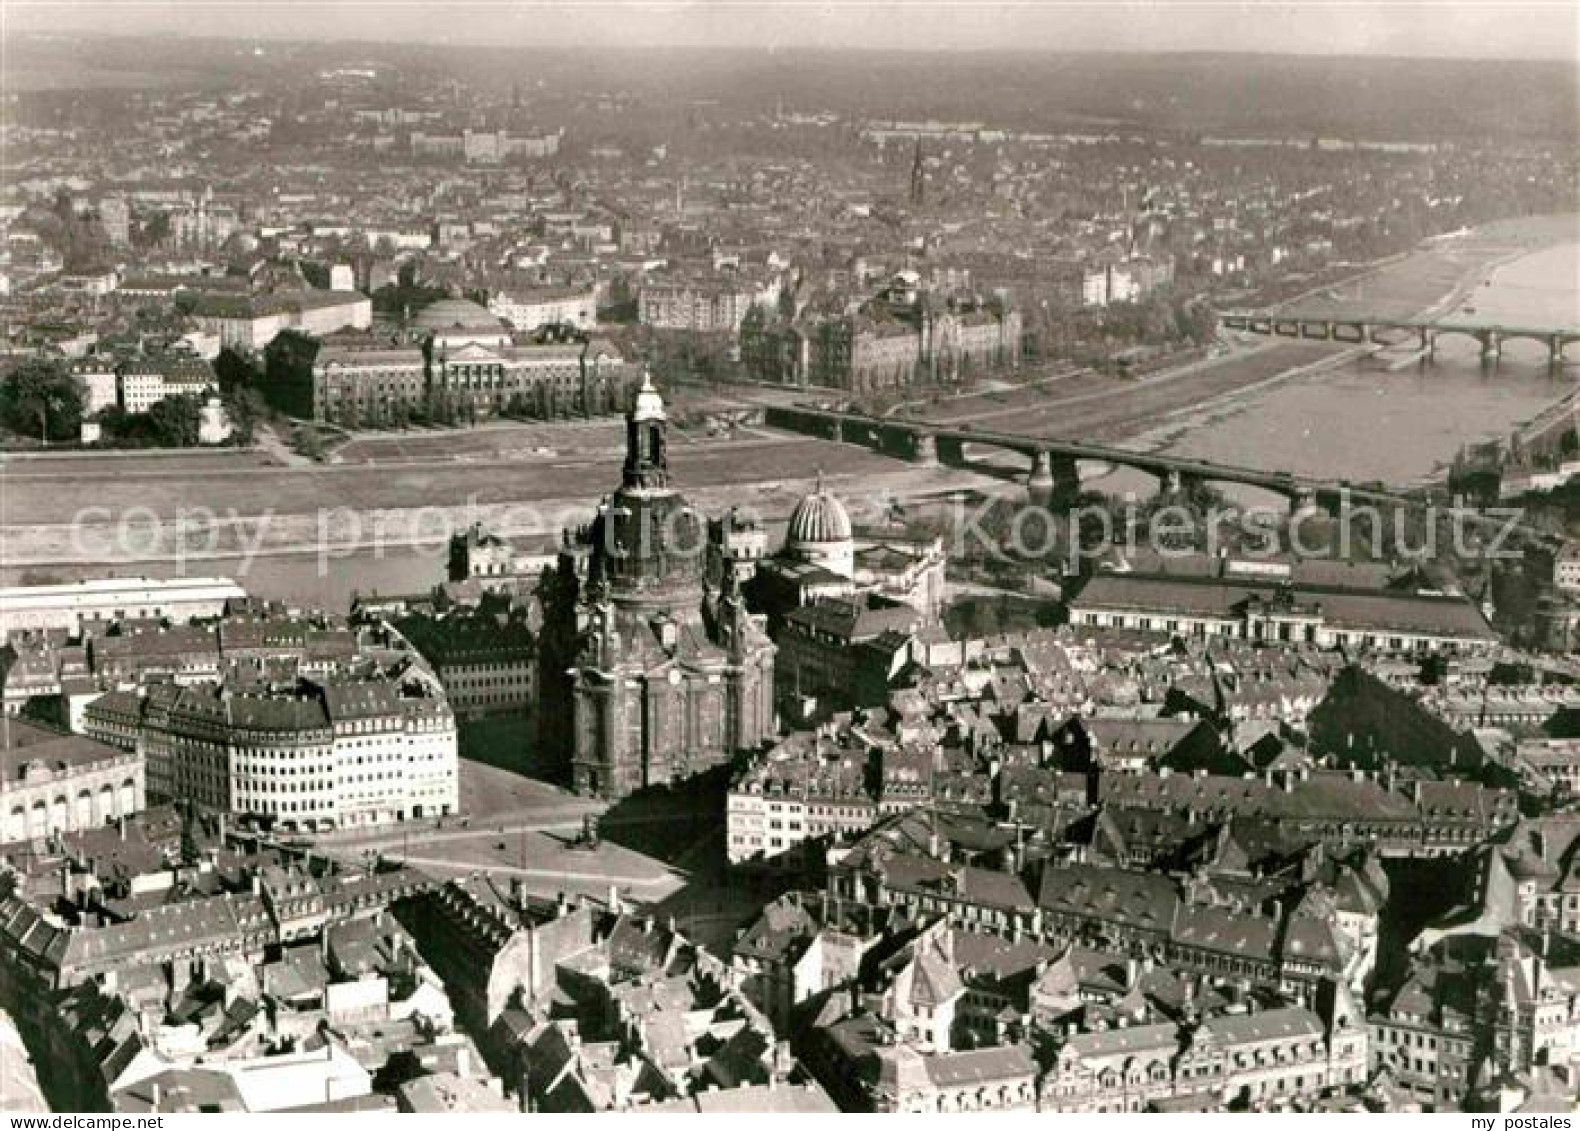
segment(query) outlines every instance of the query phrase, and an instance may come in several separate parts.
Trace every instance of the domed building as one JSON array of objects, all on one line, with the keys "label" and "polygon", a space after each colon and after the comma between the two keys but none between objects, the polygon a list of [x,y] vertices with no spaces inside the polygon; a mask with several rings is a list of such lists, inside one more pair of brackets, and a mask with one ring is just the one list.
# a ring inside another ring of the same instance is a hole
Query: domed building
[{"label": "domed building", "polygon": [[510,330],[502,320],[477,303],[459,298],[444,298],[423,307],[411,320],[411,327],[418,335],[427,339],[440,350],[468,345],[491,347],[505,347],[511,344]]},{"label": "domed building", "polygon": [[777,649],[775,671],[780,711],[805,722],[809,708],[882,704],[892,676],[903,667],[914,641],[935,638],[946,591],[946,557],[941,537],[912,531],[888,518],[873,527],[856,528],[843,502],[830,491],[819,473],[814,489],[799,502],[790,516],[782,549],[764,560],[755,550],[763,535],[756,523],[718,522],[710,531],[712,569],[723,578],[738,580],[748,594],[752,610],[764,614]]},{"label": "domed building", "polygon": [[[767,560],[755,561],[755,555],[736,553],[728,543],[714,548],[715,559],[722,562],[747,561],[751,568],[743,573],[754,610],[764,612],[775,632],[792,610],[829,598],[843,598],[869,593],[912,606],[930,620],[936,618],[944,599],[946,559],[941,539],[929,534],[918,534],[888,521],[872,527],[856,529],[843,502],[826,485],[820,472],[813,490],[799,501],[789,517],[783,547]],[[727,543],[733,532],[722,528],[713,535]],[[740,536],[751,537],[754,528]]]},{"label": "domed building", "polygon": [[733,583],[713,595],[703,584],[706,524],[671,483],[667,459],[667,417],[661,396],[646,377],[627,417],[627,448],[620,487],[600,505],[590,525],[566,533],[556,572],[545,581],[541,663],[543,739],[551,747],[569,751],[573,786],[580,794],[616,799],[648,786],[681,780],[728,761],[736,751],[756,747],[774,734],[774,647]]},{"label": "domed building", "polygon": [[844,505],[826,489],[820,472],[815,490],[800,501],[791,516],[787,529],[785,551],[787,557],[814,565],[848,578],[854,575],[854,544],[851,523]]}]

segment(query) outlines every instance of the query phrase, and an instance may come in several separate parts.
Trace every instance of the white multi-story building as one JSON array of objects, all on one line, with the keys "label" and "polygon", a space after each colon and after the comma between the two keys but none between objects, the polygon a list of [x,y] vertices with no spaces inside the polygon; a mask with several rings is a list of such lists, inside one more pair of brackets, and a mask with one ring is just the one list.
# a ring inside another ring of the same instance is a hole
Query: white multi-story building
[{"label": "white multi-story building", "polygon": [[561,325],[574,327],[579,330],[591,330],[597,327],[597,297],[595,288],[546,287],[503,290],[495,292],[488,302],[488,311],[507,321],[517,332],[529,332],[545,326]]},{"label": "white multi-story building", "polygon": [[205,295],[197,303],[192,315],[202,330],[218,335],[223,346],[253,350],[263,349],[283,330],[293,329],[312,336],[320,336],[344,329],[368,329],[372,323],[371,299],[355,290],[308,291],[286,294],[262,295]]},{"label": "white multi-story building", "polygon": [[639,320],[642,324],[665,329],[686,329],[704,332],[738,332],[748,312],[756,305],[773,309],[778,303],[782,281],[777,273],[758,278],[739,274],[723,273],[703,277],[681,278],[657,278],[644,283],[639,294]]},{"label": "white multi-story building", "polygon": [[1580,543],[1566,542],[1562,549],[1555,555],[1553,570],[1553,584],[1556,589],[1569,594],[1580,593]]},{"label": "white multi-story building", "polygon": [[314,831],[438,817],[458,811],[457,742],[454,714],[435,679],[416,668],[400,675],[304,680],[290,690],[242,691],[223,684],[151,684],[140,692],[114,692],[95,701],[84,712],[84,729],[92,736],[142,752],[148,768],[148,790],[162,799],[187,798],[201,806],[294,831]]},{"label": "white multi-story building", "polygon": [[785,742],[733,781],[727,796],[727,854],[731,864],[752,861],[787,863],[800,858],[795,851],[804,843],[866,831],[879,816],[879,806],[864,784],[864,758],[850,753],[837,757],[803,749],[804,736],[795,736]]},{"label": "white multi-story building", "polygon": [[168,355],[125,362],[119,367],[118,378],[121,407],[128,413],[145,413],[165,398],[178,395],[202,396],[217,386],[217,379],[210,363],[197,356]]},{"label": "white multi-story building", "polygon": [[165,383],[163,374],[156,369],[135,366],[122,373],[120,381],[121,403],[127,413],[140,414],[145,413],[155,404],[165,398]]},{"label": "white multi-story building", "polygon": [[114,364],[103,357],[89,357],[73,363],[70,372],[82,383],[84,390],[84,416],[91,416],[118,403],[118,377]]}]

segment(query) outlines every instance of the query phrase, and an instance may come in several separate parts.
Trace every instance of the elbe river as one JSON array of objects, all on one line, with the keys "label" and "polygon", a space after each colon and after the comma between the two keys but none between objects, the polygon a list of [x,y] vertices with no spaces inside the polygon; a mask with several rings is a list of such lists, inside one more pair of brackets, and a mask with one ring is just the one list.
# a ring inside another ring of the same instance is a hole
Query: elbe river
[{"label": "elbe river", "polygon": [[[1580,343],[1570,345],[1567,366],[1549,371],[1546,346],[1521,339],[1505,343],[1501,360],[1492,367],[1483,366],[1476,341],[1456,334],[1440,341],[1434,361],[1389,372],[1386,362],[1368,358],[1273,385],[1242,397],[1171,437],[1163,449],[1228,464],[1332,478],[1410,484],[1440,475],[1462,446],[1506,436],[1572,388],[1580,375]],[[1524,326],[1580,326],[1580,244],[1566,243],[1521,257],[1489,272],[1485,284],[1476,286],[1452,314]],[[1117,474],[1093,485],[1102,490],[1134,489],[1128,478]],[[1136,485],[1150,490],[1151,479],[1140,479]]]}]

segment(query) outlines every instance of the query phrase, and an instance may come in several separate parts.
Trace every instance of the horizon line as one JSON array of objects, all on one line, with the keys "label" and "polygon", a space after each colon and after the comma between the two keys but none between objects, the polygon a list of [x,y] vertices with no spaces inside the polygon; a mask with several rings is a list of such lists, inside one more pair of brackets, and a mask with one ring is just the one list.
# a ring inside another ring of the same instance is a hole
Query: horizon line
[{"label": "horizon line", "polygon": [[803,44],[698,43],[610,44],[564,41],[529,43],[503,43],[488,40],[395,38],[369,39],[328,33],[318,38],[262,33],[218,34],[184,31],[132,31],[112,29],[62,29],[22,28],[0,37],[0,44],[16,39],[135,40],[162,39],[209,43],[266,43],[295,46],[357,45],[371,48],[392,47],[487,50],[495,53],[523,50],[633,54],[691,51],[720,53],[929,56],[1122,57],[1153,58],[1221,57],[1281,59],[1322,59],[1372,62],[1570,64],[1568,69],[1580,72],[1580,55],[1569,53],[1527,56],[1436,53],[1409,54],[1311,50],[1270,50],[1227,47],[1170,49],[1152,48],[983,46],[937,47]]}]

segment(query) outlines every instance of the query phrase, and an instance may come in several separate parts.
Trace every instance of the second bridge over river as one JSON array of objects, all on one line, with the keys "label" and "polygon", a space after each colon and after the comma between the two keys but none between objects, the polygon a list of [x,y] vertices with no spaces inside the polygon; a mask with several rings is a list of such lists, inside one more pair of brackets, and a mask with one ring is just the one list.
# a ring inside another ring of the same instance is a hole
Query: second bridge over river
[{"label": "second bridge over river", "polygon": [[[1079,490],[1081,462],[1136,469],[1157,479],[1163,492],[1176,492],[1198,485],[1236,484],[1255,488],[1286,498],[1293,513],[1319,510],[1338,515],[1346,503],[1352,508],[1371,506],[1382,510],[1421,505],[1427,500],[1420,494],[1377,485],[1356,485],[1346,481],[1299,476],[1289,472],[1241,467],[1159,452],[1145,452],[1105,445],[898,418],[879,418],[846,411],[799,406],[770,406],[764,421],[771,426],[842,443],[851,443],[926,466],[967,466],[967,445],[1018,453],[1027,459],[1026,484],[1034,494],[1072,497]],[[1475,526],[1502,527],[1503,520],[1466,511],[1465,520]]]},{"label": "second bridge over river", "polygon": [[1483,362],[1494,363],[1501,357],[1504,343],[1517,340],[1530,340],[1546,347],[1550,367],[1562,366],[1568,346],[1580,340],[1580,327],[1514,325],[1459,315],[1436,318],[1375,318],[1360,316],[1303,315],[1291,312],[1224,311],[1217,316],[1223,329],[1281,337],[1365,345],[1392,346],[1410,344],[1412,338],[1424,357],[1432,358],[1440,338],[1457,335],[1475,340],[1480,345]]}]

